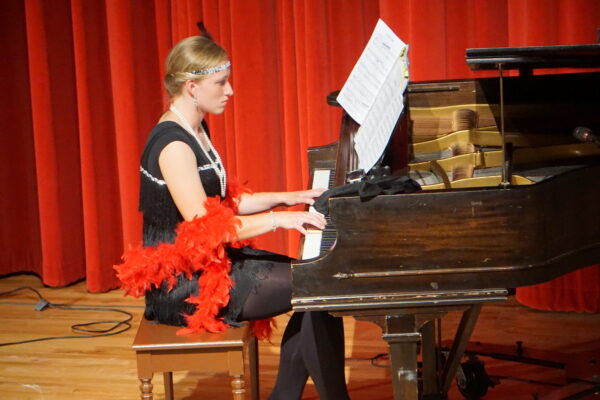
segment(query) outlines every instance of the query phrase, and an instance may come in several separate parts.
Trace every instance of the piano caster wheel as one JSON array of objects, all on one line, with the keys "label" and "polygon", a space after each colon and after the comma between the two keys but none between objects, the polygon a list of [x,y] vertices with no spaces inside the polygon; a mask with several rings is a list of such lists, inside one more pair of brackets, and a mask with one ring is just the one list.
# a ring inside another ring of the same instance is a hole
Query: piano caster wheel
[{"label": "piano caster wheel", "polygon": [[494,384],[486,373],[483,362],[475,358],[472,358],[467,361],[462,363],[457,374],[457,385],[459,390],[466,400],[478,400],[486,395],[489,386],[493,387]]}]

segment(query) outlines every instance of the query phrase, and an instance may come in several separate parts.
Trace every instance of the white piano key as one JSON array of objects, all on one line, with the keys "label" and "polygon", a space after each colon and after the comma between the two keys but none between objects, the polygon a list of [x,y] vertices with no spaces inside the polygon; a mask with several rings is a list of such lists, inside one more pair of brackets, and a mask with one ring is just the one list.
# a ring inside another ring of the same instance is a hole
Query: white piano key
[{"label": "white piano key", "polygon": [[301,259],[305,260],[306,259],[314,258],[319,256],[322,236],[322,231],[318,230],[309,230],[307,234],[305,235],[304,240],[303,253]]},{"label": "white piano key", "polygon": [[[312,189],[325,188],[329,188],[330,176],[332,171],[328,169],[315,169],[313,172],[313,181],[311,187]],[[309,212],[316,212],[315,208],[311,206],[309,208]]]},{"label": "white piano key", "polygon": [[322,188],[328,188],[329,186],[329,182],[331,171],[332,170],[326,169],[315,169],[313,173],[313,180],[311,188],[313,189]]},{"label": "white piano key", "polygon": [[[306,235],[305,234],[303,249],[301,259],[310,259],[319,256],[322,238],[322,230],[310,229]],[[328,169],[315,169],[313,172],[313,179],[311,187],[312,189],[323,188],[329,188],[330,176],[332,171]],[[309,212],[316,212],[313,206],[309,207]]]}]

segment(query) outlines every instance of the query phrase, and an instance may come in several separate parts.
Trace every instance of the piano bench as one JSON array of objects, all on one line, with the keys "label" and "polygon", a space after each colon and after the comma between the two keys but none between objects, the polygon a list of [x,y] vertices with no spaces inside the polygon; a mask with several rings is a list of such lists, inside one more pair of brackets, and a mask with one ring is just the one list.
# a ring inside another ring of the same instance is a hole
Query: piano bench
[{"label": "piano bench", "polygon": [[221,333],[205,333],[176,336],[179,327],[153,323],[142,318],[132,346],[136,353],[138,377],[140,381],[141,399],[153,399],[151,380],[155,372],[163,372],[165,389],[165,399],[173,400],[173,391],[172,372],[177,371],[188,371],[213,373],[220,372],[228,372],[232,379],[232,392],[234,400],[245,400],[245,389],[244,376],[245,366],[244,359],[248,357],[248,368],[250,372],[251,400],[259,400],[258,361],[257,342],[255,337],[249,335],[248,327],[236,328],[231,328]]}]

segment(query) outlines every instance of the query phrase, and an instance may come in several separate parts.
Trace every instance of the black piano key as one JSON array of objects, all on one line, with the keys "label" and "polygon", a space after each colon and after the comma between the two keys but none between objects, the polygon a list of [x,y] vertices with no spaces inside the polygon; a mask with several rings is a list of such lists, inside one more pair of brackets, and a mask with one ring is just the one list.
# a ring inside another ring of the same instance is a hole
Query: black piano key
[{"label": "black piano key", "polygon": [[325,217],[328,223],[322,233],[321,244],[320,243],[319,255],[326,253],[334,245],[336,238],[336,229],[334,224],[330,221],[329,217]]}]

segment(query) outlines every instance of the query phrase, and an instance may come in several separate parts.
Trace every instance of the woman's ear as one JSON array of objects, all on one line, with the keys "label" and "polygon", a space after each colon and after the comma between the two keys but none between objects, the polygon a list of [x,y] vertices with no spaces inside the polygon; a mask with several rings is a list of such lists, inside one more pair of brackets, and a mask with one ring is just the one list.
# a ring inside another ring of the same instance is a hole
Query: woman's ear
[{"label": "woman's ear", "polygon": [[196,81],[192,80],[187,80],[186,82],[185,80],[184,87],[185,93],[190,97],[194,98],[195,97],[194,93],[196,88],[198,85],[198,83]]},{"label": "woman's ear", "polygon": [[183,87],[185,91],[186,94],[191,97],[194,97],[194,89],[196,86],[196,82],[190,79],[188,79],[183,85]]}]

